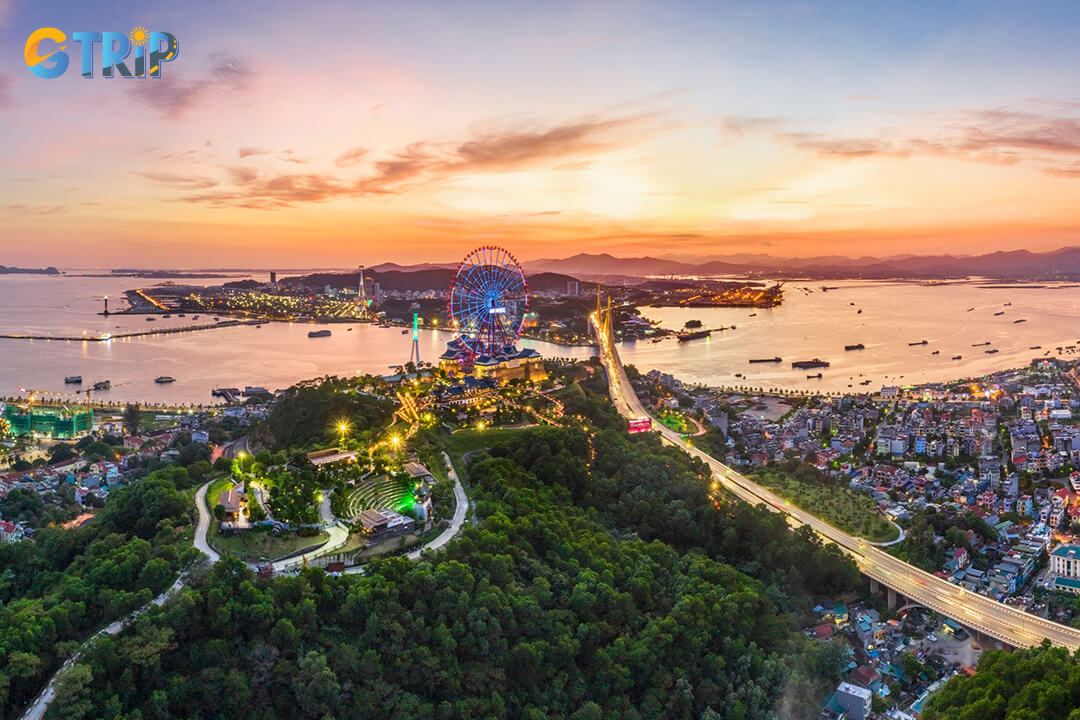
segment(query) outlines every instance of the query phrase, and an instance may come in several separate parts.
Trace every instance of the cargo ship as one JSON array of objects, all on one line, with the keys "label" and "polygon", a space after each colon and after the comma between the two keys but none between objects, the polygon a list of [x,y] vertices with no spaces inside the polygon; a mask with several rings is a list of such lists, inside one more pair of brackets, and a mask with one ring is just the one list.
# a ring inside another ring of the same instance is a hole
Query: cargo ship
[{"label": "cargo ship", "polygon": [[155,383],[162,384],[166,384],[170,383],[175,382],[175,378],[168,376],[160,376],[155,379]]},{"label": "cargo ship", "polygon": [[1026,319],[1018,319],[1014,321],[1014,324],[1017,324],[1026,322]]},{"label": "cargo ship", "polygon": [[105,380],[93,383],[93,390],[98,391],[111,389],[111,380]]},{"label": "cargo ship", "polygon": [[1004,311],[994,312],[994,316],[1000,316],[1005,314],[1005,312]]},{"label": "cargo ship", "polygon": [[985,342],[977,344],[972,344],[972,347],[977,347],[988,346],[992,344],[989,340]]},{"label": "cargo ship", "polygon": [[845,351],[861,350],[865,348],[865,345],[861,343],[857,343],[859,344],[845,345]]},{"label": "cargo ship", "polygon": [[782,361],[782,358],[778,356],[771,358],[753,358],[749,360],[749,363],[755,364],[758,363],[778,363]]},{"label": "cargo ship", "polygon": [[680,332],[677,337],[679,342],[684,342],[701,338],[708,337],[711,335],[711,329],[706,329],[690,332]]},{"label": "cargo ship", "polygon": [[332,334],[330,330],[324,329],[325,330],[311,331],[308,333],[308,337],[311,338],[328,337]]},{"label": "cargo ship", "polygon": [[924,340],[919,341],[915,342],[910,342],[909,341],[908,346],[916,346],[927,345],[928,341],[924,339]]},{"label": "cargo ship", "polygon": [[805,361],[796,361],[792,362],[792,369],[804,369],[827,368],[831,365],[828,361],[824,361],[818,358],[814,358],[813,360]]},{"label": "cargo ship", "polygon": [[64,379],[65,384],[82,384],[82,375],[76,375],[74,376],[68,376]]}]

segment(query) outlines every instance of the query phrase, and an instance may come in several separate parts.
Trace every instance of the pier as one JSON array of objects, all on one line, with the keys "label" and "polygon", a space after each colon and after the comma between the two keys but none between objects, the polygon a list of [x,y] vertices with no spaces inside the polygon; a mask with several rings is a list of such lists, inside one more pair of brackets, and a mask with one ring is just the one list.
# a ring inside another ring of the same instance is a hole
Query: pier
[{"label": "pier", "polygon": [[159,335],[175,334],[247,325],[263,324],[268,321],[261,320],[230,320],[217,322],[209,324],[167,328],[157,328],[114,334],[105,334],[94,336],[70,336],[48,335],[14,334],[0,334],[0,339],[23,340],[38,340],[82,342],[107,342],[113,340]]}]

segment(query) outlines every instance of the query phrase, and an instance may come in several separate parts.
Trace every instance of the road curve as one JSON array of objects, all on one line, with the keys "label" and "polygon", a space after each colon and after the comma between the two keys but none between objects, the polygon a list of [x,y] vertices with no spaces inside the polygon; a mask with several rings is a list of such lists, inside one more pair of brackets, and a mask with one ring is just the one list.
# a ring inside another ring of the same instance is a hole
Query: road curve
[{"label": "road curve", "polygon": [[220,558],[220,554],[210,546],[207,540],[207,535],[212,518],[206,505],[206,494],[209,487],[214,481],[209,481],[201,486],[197,491],[195,497],[195,503],[198,514],[198,519],[193,542],[194,546],[209,557],[211,563],[216,563]]},{"label": "road curve", "polygon": [[[1080,631],[1030,614],[969,591],[910,565],[806,512],[684,441],[682,436],[659,423],[653,425],[665,441],[704,461],[710,468],[717,483],[736,497],[755,505],[764,504],[769,510],[785,514],[791,527],[808,526],[824,539],[834,543],[854,559],[862,573],[914,601],[953,619],[957,622],[1016,647],[1031,647],[1047,639],[1072,651],[1080,650]],[[648,413],[631,386],[617,352],[598,312],[593,312],[589,317],[600,345],[600,355],[608,372],[610,399],[623,417],[647,417]]]},{"label": "road curve", "polygon": [[454,491],[456,502],[455,511],[449,527],[430,543],[406,554],[409,559],[419,559],[424,550],[436,550],[444,546],[457,535],[466,520],[469,502],[461,482],[452,463],[451,458],[444,451],[443,455],[448,467],[448,478],[454,482]]}]

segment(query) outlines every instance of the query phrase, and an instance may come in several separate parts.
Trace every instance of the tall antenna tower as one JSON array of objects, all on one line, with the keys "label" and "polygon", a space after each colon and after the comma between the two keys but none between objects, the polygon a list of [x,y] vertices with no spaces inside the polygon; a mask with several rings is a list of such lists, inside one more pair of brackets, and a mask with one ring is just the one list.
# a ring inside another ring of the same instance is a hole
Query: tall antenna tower
[{"label": "tall antenna tower", "polygon": [[365,284],[365,279],[364,275],[365,271],[365,267],[361,265],[359,266],[359,273],[358,294],[361,311],[361,317],[368,317],[368,307]]},{"label": "tall antenna tower", "polygon": [[412,346],[410,353],[410,362],[414,362],[418,367],[420,363],[420,357],[418,339],[418,313],[414,313],[413,318]]}]

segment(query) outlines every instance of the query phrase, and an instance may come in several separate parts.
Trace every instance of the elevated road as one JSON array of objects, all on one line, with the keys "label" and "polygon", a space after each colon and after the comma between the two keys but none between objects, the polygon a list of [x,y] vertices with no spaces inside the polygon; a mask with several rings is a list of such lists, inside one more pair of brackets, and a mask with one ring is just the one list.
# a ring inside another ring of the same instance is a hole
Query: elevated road
[{"label": "elevated road", "polygon": [[[716,484],[740,499],[755,505],[763,504],[770,510],[785,514],[791,527],[808,526],[826,541],[834,543],[853,558],[863,574],[909,599],[946,616],[965,626],[1015,647],[1028,647],[1039,644],[1045,639],[1074,651],[1080,648],[1080,630],[1043,619],[969,591],[906,563],[799,508],[686,442],[681,435],[658,423],[653,424],[665,441],[704,461],[711,468]],[[622,416],[629,418],[645,417],[649,414],[632,388],[611,337],[609,326],[599,310],[589,316],[599,342],[602,360],[608,373],[611,400]]]}]

